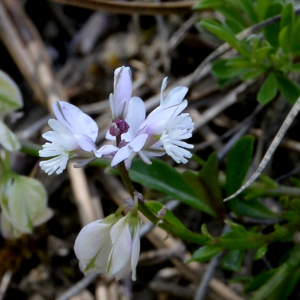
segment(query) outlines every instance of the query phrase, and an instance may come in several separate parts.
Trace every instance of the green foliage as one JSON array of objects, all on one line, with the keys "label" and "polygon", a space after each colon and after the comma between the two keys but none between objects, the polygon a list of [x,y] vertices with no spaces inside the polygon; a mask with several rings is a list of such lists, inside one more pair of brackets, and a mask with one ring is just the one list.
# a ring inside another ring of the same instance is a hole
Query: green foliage
[{"label": "green foliage", "polygon": [[176,170],[165,163],[159,160],[152,160],[152,165],[145,165],[145,163],[138,159],[134,160],[131,168],[129,174],[132,180],[146,186],[169,195],[190,206],[205,212],[211,215],[215,215],[215,213],[205,199],[200,198],[190,185],[192,181],[192,179],[197,180],[196,176],[190,178],[191,182],[188,183],[183,175],[177,172]]},{"label": "green foliage", "polygon": [[235,250],[230,250],[223,258],[221,264],[222,268],[225,269],[232,271],[239,271],[241,268],[242,262],[245,252],[244,250],[234,249]]},{"label": "green foliage", "polygon": [[222,251],[222,248],[214,246],[205,246],[200,248],[196,251],[195,251],[192,257],[188,262],[194,261],[201,262],[205,262],[209,260],[215,256]]},{"label": "green foliage", "polygon": [[[177,219],[173,213],[169,210],[167,209],[165,214],[162,219],[163,220],[165,220],[173,226],[174,226],[182,230],[186,230],[185,226],[181,223],[181,221]],[[147,200],[146,205],[153,213],[157,215],[158,214],[160,210],[164,208],[163,204],[160,203],[156,201],[148,201]]]},{"label": "green foliage", "polygon": [[[245,81],[255,79],[264,74],[266,78],[257,95],[257,101],[264,105],[270,102],[276,97],[278,90],[282,93],[289,102],[293,104],[300,95],[300,87],[288,78],[288,72],[300,72],[299,64],[293,62],[300,53],[300,41],[299,37],[300,27],[300,16],[295,15],[294,7],[291,2],[275,0],[242,0],[238,1],[230,0],[221,1],[209,0],[200,0],[194,9],[214,9],[224,15],[225,19],[221,22],[209,19],[203,19],[200,23],[201,27],[236,49],[241,56],[234,58],[230,58],[217,61],[213,63],[212,71],[221,87],[228,85],[236,79],[240,78]],[[246,28],[280,14],[282,15],[280,21],[270,24],[262,30],[263,38],[260,37],[260,33],[254,34],[243,40],[237,39],[236,34]]]},{"label": "green foliage", "polygon": [[300,277],[300,245],[298,244],[288,253],[285,261],[278,267],[267,271],[260,274],[254,278],[246,288],[245,291],[247,293],[255,291],[251,300],[260,300],[264,299],[273,300],[283,300],[287,299],[297,283]]}]

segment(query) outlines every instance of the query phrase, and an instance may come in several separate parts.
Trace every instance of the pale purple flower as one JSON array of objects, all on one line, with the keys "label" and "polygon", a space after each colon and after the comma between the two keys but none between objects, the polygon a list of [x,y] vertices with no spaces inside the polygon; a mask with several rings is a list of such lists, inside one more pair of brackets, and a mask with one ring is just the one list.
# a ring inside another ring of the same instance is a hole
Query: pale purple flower
[{"label": "pale purple flower", "polygon": [[141,221],[136,213],[130,213],[123,217],[119,217],[115,215],[112,215],[102,220],[93,222],[85,226],[80,232],[75,242],[74,249],[76,255],[79,261],[79,265],[82,272],[86,274],[95,273],[107,273],[114,276],[118,280],[123,278],[132,271],[132,279],[136,281],[136,270],[140,249],[140,239],[139,235],[140,231]]},{"label": "pale purple flower", "polygon": [[128,170],[130,168],[133,157],[138,154],[145,163],[151,164],[150,157],[161,156],[166,153],[172,157],[178,163],[186,163],[188,158],[192,156],[190,152],[185,149],[192,149],[194,146],[181,140],[191,138],[194,125],[188,113],[181,113],[187,107],[187,101],[183,100],[188,90],[186,87],[177,87],[171,90],[167,97],[163,98],[163,92],[166,86],[167,78],[165,78],[162,84],[160,105],[146,117],[146,112],[144,103],[140,98],[136,97],[131,98],[128,108],[128,112],[125,120],[129,126],[128,132],[121,135],[122,140],[126,143],[116,154],[113,159],[111,165],[113,166],[125,160],[125,164]]},{"label": "pale purple flower", "polygon": [[125,119],[127,113],[130,100],[132,92],[132,80],[131,71],[129,67],[124,67],[124,66],[115,70],[114,75],[114,93],[110,95],[110,105],[112,113],[112,117],[113,121],[121,119]]},{"label": "pale purple flower", "polygon": [[48,123],[52,130],[43,134],[42,137],[49,141],[43,145],[43,149],[39,151],[39,157],[52,157],[51,159],[40,162],[40,166],[44,171],[50,175],[54,173],[60,174],[64,170],[69,159],[72,159],[78,162],[76,167],[80,167],[88,163],[97,157],[101,157],[102,155],[109,154],[117,150],[116,146],[109,145],[105,146],[98,150],[97,150],[95,142],[98,134],[98,126],[92,118],[73,105],[62,101],[56,101],[53,105],[53,110],[57,119],[50,119]]}]

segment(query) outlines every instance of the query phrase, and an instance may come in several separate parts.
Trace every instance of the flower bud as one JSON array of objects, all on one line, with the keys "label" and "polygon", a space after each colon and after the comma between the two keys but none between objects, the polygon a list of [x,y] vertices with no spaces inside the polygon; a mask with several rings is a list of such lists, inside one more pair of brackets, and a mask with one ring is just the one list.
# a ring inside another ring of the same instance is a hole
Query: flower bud
[{"label": "flower bud", "polygon": [[53,213],[47,206],[47,197],[46,192],[42,184],[35,179],[23,176],[20,176],[12,172],[8,172],[1,177],[0,200],[2,212],[1,221],[1,230],[4,237],[12,237],[16,238],[23,234],[31,234],[34,226],[37,226],[45,222],[52,217]]},{"label": "flower bud", "polygon": [[112,215],[104,219],[93,222],[85,226],[80,232],[75,242],[74,249],[76,255],[79,261],[79,265],[82,272],[86,274],[93,273],[107,273],[115,276],[116,280],[123,278],[132,271],[132,279],[136,280],[136,267],[138,260],[140,249],[140,240],[139,236],[141,221],[136,213],[130,213],[123,217],[116,215]]}]

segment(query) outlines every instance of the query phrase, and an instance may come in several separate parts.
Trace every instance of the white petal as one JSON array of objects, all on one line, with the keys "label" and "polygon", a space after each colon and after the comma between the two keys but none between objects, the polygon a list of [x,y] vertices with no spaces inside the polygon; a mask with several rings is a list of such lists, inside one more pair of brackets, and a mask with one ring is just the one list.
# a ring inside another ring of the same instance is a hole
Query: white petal
[{"label": "white petal", "polygon": [[99,149],[96,151],[95,152],[95,156],[99,158],[106,155],[112,154],[112,155],[116,153],[119,149],[119,148],[113,145],[105,145],[103,146]]},{"label": "white petal", "polygon": [[118,150],[118,152],[117,152],[112,160],[111,165],[112,167],[118,164],[122,161],[130,157],[132,151],[130,147],[127,145]]},{"label": "white petal", "polygon": [[171,106],[179,104],[183,101],[185,96],[188,91],[188,89],[187,87],[179,86],[181,87],[177,87],[171,90],[167,96],[163,101],[163,102],[162,106],[165,107]]},{"label": "white petal", "polygon": [[[128,112],[125,120],[130,127],[129,128],[128,133],[122,135],[122,137],[125,141],[131,141],[137,134],[140,128],[140,125],[144,122],[146,114],[145,104],[144,104],[143,100],[138,97],[132,97],[130,101],[128,109]],[[129,136],[129,140],[125,138],[128,136],[127,135]]]},{"label": "white petal", "polygon": [[42,170],[49,174],[47,175],[51,175],[55,172],[58,174],[62,173],[63,171],[66,167],[69,157],[68,153],[63,152],[58,156],[48,160],[40,162],[39,164]]},{"label": "white petal", "polygon": [[136,281],[136,267],[138,262],[140,250],[140,224],[139,224],[135,227],[135,231],[134,233],[132,246],[131,259],[132,278],[132,280]]},{"label": "white petal", "polygon": [[160,105],[164,104],[163,103],[163,92],[165,89],[167,85],[167,81],[168,77],[165,77],[162,82],[161,90],[160,99]]},{"label": "white petal", "polygon": [[140,134],[142,135],[139,135],[132,141],[127,145],[135,152],[136,152],[140,151],[146,142],[146,141],[148,137],[148,135],[146,134]]},{"label": "white petal", "polygon": [[82,150],[87,151],[87,152],[96,151],[96,145],[94,141],[89,137],[83,134],[75,134],[75,137],[78,144]]},{"label": "white petal", "polygon": [[113,226],[110,232],[111,239],[113,246],[110,256],[109,261],[109,265],[108,274],[114,275],[121,271],[121,269],[125,267],[130,259],[131,255],[132,239],[128,222],[126,217],[123,217]]},{"label": "white petal", "polygon": [[115,110],[116,118],[122,118],[124,119],[127,113],[129,101],[131,97],[132,91],[132,81],[131,72],[129,67],[124,67],[123,65],[123,67],[116,69],[114,75],[114,98]]},{"label": "white petal", "polygon": [[53,110],[58,120],[66,126],[74,133],[80,133],[85,135],[91,138],[95,143],[98,133],[98,127],[95,121],[91,117],[84,113],[78,108],[75,106],[63,101],[56,101],[53,105]]},{"label": "white petal", "polygon": [[[112,247],[110,240],[110,234],[111,224],[107,224],[102,222],[102,220],[98,220],[87,225],[81,230],[77,237],[75,241],[74,247],[74,251],[77,257],[80,262],[80,266],[84,272],[86,268],[93,259],[95,259],[94,262],[95,271],[100,272],[105,272],[107,267],[108,257]],[[87,273],[92,270],[87,270],[86,269]]]}]

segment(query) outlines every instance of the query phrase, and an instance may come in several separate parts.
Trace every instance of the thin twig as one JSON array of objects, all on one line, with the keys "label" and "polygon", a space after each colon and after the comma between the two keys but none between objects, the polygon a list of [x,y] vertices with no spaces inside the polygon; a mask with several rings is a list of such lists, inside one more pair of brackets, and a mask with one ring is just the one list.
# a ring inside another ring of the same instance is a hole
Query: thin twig
[{"label": "thin twig", "polygon": [[190,13],[193,5],[197,3],[196,1],[182,1],[174,2],[176,1],[159,3],[153,2],[130,2],[98,0],[50,0],[52,1],[67,5],[75,6],[95,10],[102,10],[114,13],[121,14],[128,14],[130,15],[135,13],[140,15],[173,14],[186,14]]},{"label": "thin twig", "polygon": [[7,270],[3,276],[1,281],[0,288],[0,300],[2,300],[4,297],[11,280],[13,275],[13,272],[11,270]]},{"label": "thin twig", "polygon": [[99,274],[90,274],[88,275],[79,281],[74,285],[66,292],[59,296],[56,300],[67,300],[74,296],[78,294],[89,285],[95,281],[99,276]]}]

